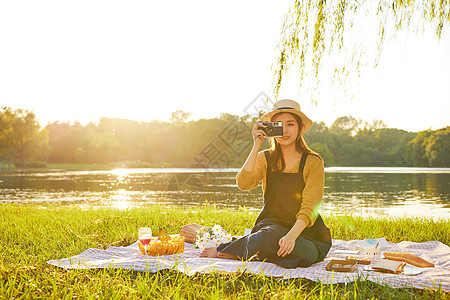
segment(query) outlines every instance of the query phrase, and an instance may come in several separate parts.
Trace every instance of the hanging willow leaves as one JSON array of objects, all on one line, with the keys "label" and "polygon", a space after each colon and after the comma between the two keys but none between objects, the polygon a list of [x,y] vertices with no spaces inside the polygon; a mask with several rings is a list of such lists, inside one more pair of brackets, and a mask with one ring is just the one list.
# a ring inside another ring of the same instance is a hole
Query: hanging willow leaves
[{"label": "hanging willow leaves", "polygon": [[450,24],[450,0],[336,0],[332,1],[320,0],[296,0],[285,17],[281,33],[281,38],[277,47],[278,54],[274,67],[273,95],[277,99],[284,78],[292,71],[299,77],[299,89],[314,90],[311,94],[313,102],[317,102],[320,82],[326,78],[323,68],[325,62],[329,66],[328,73],[332,73],[331,85],[343,86],[351,73],[359,78],[361,66],[369,64],[377,67],[385,42],[394,38],[398,32],[403,31],[417,33],[424,30],[425,26],[431,25],[435,31],[437,38],[441,38],[443,30]]}]

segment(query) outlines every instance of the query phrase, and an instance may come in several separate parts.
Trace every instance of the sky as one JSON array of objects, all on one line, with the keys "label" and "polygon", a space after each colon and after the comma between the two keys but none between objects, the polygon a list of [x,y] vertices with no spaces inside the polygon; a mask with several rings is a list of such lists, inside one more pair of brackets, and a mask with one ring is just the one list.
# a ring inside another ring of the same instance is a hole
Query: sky
[{"label": "sky", "polygon": [[[215,1],[4,1],[0,2],[0,106],[33,110],[43,127],[49,122],[98,122],[100,117],[121,118],[146,122],[156,119],[168,122],[176,109],[191,113],[191,120],[218,117],[222,112],[242,116],[264,93],[272,98],[273,65],[283,20],[292,2],[284,0],[272,1],[253,0],[220,2]],[[450,125],[450,35],[448,27],[439,43],[432,30],[420,35],[404,35],[386,45],[377,68],[365,66],[353,99],[334,99],[329,91],[324,90],[317,106],[312,104],[309,98],[299,94],[298,85],[295,78],[284,83],[279,99],[288,98],[298,101],[306,114],[314,121],[323,121],[329,126],[338,117],[351,115],[369,122],[375,119],[382,120],[390,127],[413,131],[442,128]]]}]

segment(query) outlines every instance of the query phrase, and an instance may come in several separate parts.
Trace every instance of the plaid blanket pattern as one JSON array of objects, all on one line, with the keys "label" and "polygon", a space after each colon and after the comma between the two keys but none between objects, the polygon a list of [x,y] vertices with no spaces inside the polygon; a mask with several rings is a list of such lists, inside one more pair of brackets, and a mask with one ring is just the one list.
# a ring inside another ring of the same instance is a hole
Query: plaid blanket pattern
[{"label": "plaid blanket pattern", "polygon": [[146,257],[141,254],[136,243],[126,247],[110,247],[106,250],[96,249],[91,248],[78,255],[68,258],[48,261],[49,264],[63,268],[74,269],[105,268],[122,268],[137,271],[156,272],[163,269],[173,269],[191,276],[196,273],[223,272],[248,272],[285,279],[292,278],[304,278],[315,281],[320,281],[326,284],[350,282],[358,279],[367,280],[397,288],[402,287],[413,287],[423,289],[435,289],[440,286],[442,290],[450,292],[450,248],[439,241],[433,241],[418,243],[405,241],[397,244],[389,243],[390,247],[389,251],[395,251],[408,252],[419,256],[435,264],[435,268],[422,268],[422,274],[412,276],[395,274],[387,274],[364,270],[362,266],[358,266],[358,272],[352,273],[326,272],[325,267],[330,259],[344,259],[342,255],[335,253],[336,250],[353,250],[356,246],[356,241],[333,240],[333,245],[325,261],[313,265],[307,268],[286,269],[271,263],[236,261],[217,258],[199,258],[200,250],[195,248],[190,244],[186,243],[184,253],[173,255],[168,255],[153,257]]}]

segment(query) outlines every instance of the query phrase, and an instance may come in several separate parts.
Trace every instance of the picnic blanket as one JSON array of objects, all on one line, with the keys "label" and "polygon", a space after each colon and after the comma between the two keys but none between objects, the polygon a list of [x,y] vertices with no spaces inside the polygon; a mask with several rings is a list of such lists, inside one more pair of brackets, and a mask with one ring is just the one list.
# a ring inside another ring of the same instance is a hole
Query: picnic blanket
[{"label": "picnic blanket", "polygon": [[119,268],[137,271],[155,272],[165,269],[173,269],[191,276],[196,273],[225,272],[248,272],[285,279],[292,278],[304,278],[329,284],[343,283],[358,280],[367,280],[397,288],[404,287],[413,287],[423,289],[435,289],[439,288],[450,293],[450,247],[438,241],[431,241],[419,243],[404,241],[397,244],[390,242],[388,251],[408,252],[419,256],[435,264],[435,268],[421,268],[422,274],[411,276],[399,274],[387,274],[364,270],[364,266],[358,266],[357,272],[349,273],[329,272],[324,269],[330,259],[343,259],[342,254],[338,254],[340,250],[355,250],[357,241],[334,240],[330,252],[323,262],[317,263],[307,268],[286,269],[271,263],[254,261],[250,262],[238,261],[216,258],[199,258],[200,249],[195,249],[192,244],[185,243],[185,253],[152,257],[146,257],[140,254],[137,242],[127,247],[110,247],[106,250],[91,248],[78,255],[68,258],[48,261],[50,265],[71,269],[110,268]]}]

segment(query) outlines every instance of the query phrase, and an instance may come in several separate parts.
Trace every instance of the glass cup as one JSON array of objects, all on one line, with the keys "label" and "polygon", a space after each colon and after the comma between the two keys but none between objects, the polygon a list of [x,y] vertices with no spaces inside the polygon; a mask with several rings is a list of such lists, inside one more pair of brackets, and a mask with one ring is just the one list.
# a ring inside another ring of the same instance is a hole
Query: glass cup
[{"label": "glass cup", "polygon": [[381,252],[379,247],[365,247],[364,250],[364,256],[370,258],[372,262],[373,261],[376,259],[380,258]]},{"label": "glass cup", "polygon": [[138,229],[138,237],[140,241],[143,245],[145,250],[145,255],[147,255],[147,248],[152,238],[152,233],[151,228],[147,227],[143,227]]}]

